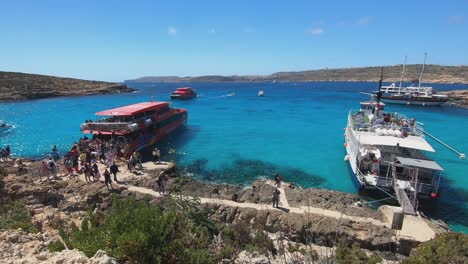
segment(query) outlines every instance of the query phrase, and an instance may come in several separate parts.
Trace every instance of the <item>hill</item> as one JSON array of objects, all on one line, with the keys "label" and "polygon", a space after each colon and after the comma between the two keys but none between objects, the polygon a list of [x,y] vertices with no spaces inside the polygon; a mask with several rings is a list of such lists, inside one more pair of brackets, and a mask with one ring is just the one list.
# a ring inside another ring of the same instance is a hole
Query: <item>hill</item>
[{"label": "hill", "polygon": [[88,95],[118,93],[125,93],[135,91],[134,89],[129,88],[125,85],[114,83],[67,78],[58,77],[43,75],[31,74],[12,72],[0,72],[0,101],[10,101],[45,98],[63,96]]},{"label": "hill", "polygon": [[[279,72],[268,75],[254,75],[240,76],[236,75],[230,76],[211,75],[192,77],[178,77],[174,76],[166,77],[163,76],[155,77],[150,76],[124,81],[129,83],[132,82],[261,82],[270,81],[293,82],[326,81],[377,81],[380,76],[381,66],[375,66],[373,67],[341,68],[337,69],[326,69],[290,72]],[[423,83],[468,83],[468,66],[454,66],[432,65],[426,65],[423,77]],[[402,68],[400,64],[392,66],[384,66],[384,79],[386,82],[395,81],[399,81]],[[404,80],[408,82],[419,79],[422,64],[413,64],[406,67],[406,72]]]}]

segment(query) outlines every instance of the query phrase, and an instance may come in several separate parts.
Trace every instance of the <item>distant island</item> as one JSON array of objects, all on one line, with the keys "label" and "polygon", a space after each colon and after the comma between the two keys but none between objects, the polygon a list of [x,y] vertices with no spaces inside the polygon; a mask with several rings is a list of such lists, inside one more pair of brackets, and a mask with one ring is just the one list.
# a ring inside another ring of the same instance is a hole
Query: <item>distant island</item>
[{"label": "distant island", "polygon": [[98,81],[93,81],[69,78],[56,77],[52,76],[11,72],[4,72],[0,71],[0,101],[11,101],[46,98],[64,96],[91,95],[117,93],[126,93],[136,91],[135,89],[129,88],[125,85],[114,83]]},{"label": "distant island", "polygon": [[[374,67],[364,67],[314,70],[291,72],[279,72],[268,75],[247,75],[241,76],[237,75],[229,76],[211,75],[191,77],[165,76],[152,76],[142,77],[135,79],[125,80],[126,83],[139,82],[304,82],[327,81],[338,81],[369,82],[378,81],[382,66],[376,66]],[[426,65],[423,77],[423,83],[459,83],[468,84],[468,66],[454,66],[432,65]],[[395,65],[393,66],[384,66],[384,80],[387,82],[399,81],[402,69],[401,65]],[[407,65],[404,81],[409,82],[419,79],[422,64]]]}]

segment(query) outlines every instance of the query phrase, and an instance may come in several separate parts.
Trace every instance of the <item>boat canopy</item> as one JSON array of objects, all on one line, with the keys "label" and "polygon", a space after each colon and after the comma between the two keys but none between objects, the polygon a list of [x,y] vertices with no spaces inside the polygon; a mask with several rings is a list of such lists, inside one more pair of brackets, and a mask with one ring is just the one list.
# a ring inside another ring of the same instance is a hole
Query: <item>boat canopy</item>
[{"label": "boat canopy", "polygon": [[435,152],[431,145],[421,137],[413,136],[409,136],[404,138],[392,136],[367,135],[364,134],[356,134],[356,137],[361,145],[373,145],[378,146],[376,145],[391,146],[399,146],[405,148],[409,148],[414,149],[431,152]]},{"label": "boat canopy", "polygon": [[424,160],[420,159],[410,158],[401,157],[397,156],[396,159],[403,165],[405,165],[413,167],[423,168],[433,170],[444,171],[442,167],[438,165],[435,161],[429,160]]},{"label": "boat canopy", "polygon": [[95,113],[95,115],[100,116],[130,116],[139,113],[159,108],[168,105],[168,103],[166,102],[142,102],[144,103],[139,103],[121,107],[111,109],[102,111]]}]

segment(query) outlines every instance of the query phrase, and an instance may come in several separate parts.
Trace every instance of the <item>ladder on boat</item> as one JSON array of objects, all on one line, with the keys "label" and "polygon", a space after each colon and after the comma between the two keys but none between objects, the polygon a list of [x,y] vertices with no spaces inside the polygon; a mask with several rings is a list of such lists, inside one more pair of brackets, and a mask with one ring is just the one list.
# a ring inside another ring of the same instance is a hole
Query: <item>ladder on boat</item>
[{"label": "ladder on boat", "polygon": [[405,190],[405,189],[402,188],[397,184],[396,169],[395,163],[392,163],[392,175],[394,180],[393,181],[393,187],[398,201],[402,209],[404,214],[413,215],[417,215],[417,213],[415,207],[408,196]]}]

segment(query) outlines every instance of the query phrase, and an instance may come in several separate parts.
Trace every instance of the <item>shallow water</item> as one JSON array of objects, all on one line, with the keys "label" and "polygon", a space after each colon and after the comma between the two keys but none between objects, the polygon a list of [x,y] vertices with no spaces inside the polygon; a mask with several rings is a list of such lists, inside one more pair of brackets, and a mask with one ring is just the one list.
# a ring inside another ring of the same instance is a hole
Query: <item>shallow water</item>
[{"label": "shallow water", "polygon": [[[176,158],[179,165],[194,173],[194,177],[207,181],[246,184],[259,177],[271,177],[278,171],[285,180],[307,187],[313,186],[348,192],[356,192],[344,163],[343,130],[349,110],[358,108],[359,99],[368,99],[360,91],[373,91],[377,85],[373,83],[357,83],[320,82],[316,83],[211,83],[189,84],[197,90],[199,97],[194,100],[173,102],[174,107],[186,108],[189,113],[187,126],[159,144],[166,159]],[[95,112],[109,108],[149,100],[151,96],[160,101],[169,101],[169,93],[181,84],[131,84],[130,86],[142,90],[136,93],[79,97],[67,97],[0,104],[0,118],[15,125],[15,129],[0,135],[0,146],[11,144],[13,155],[20,156],[39,157],[47,154],[52,145],[57,145],[63,153],[80,136],[79,125],[86,119],[92,118]],[[457,156],[430,139],[437,152],[434,157],[446,171],[442,195],[434,208],[426,211],[430,216],[445,219],[453,229],[468,232],[468,161],[458,160]],[[466,139],[468,128],[468,109],[449,107],[415,107],[388,105],[386,110],[401,112],[424,123],[427,130],[464,153],[468,153],[468,143]],[[438,90],[455,89],[468,89],[468,85],[434,85]],[[178,151],[174,158],[166,154],[171,147]],[[257,97],[257,91],[264,89],[265,97]]]}]

